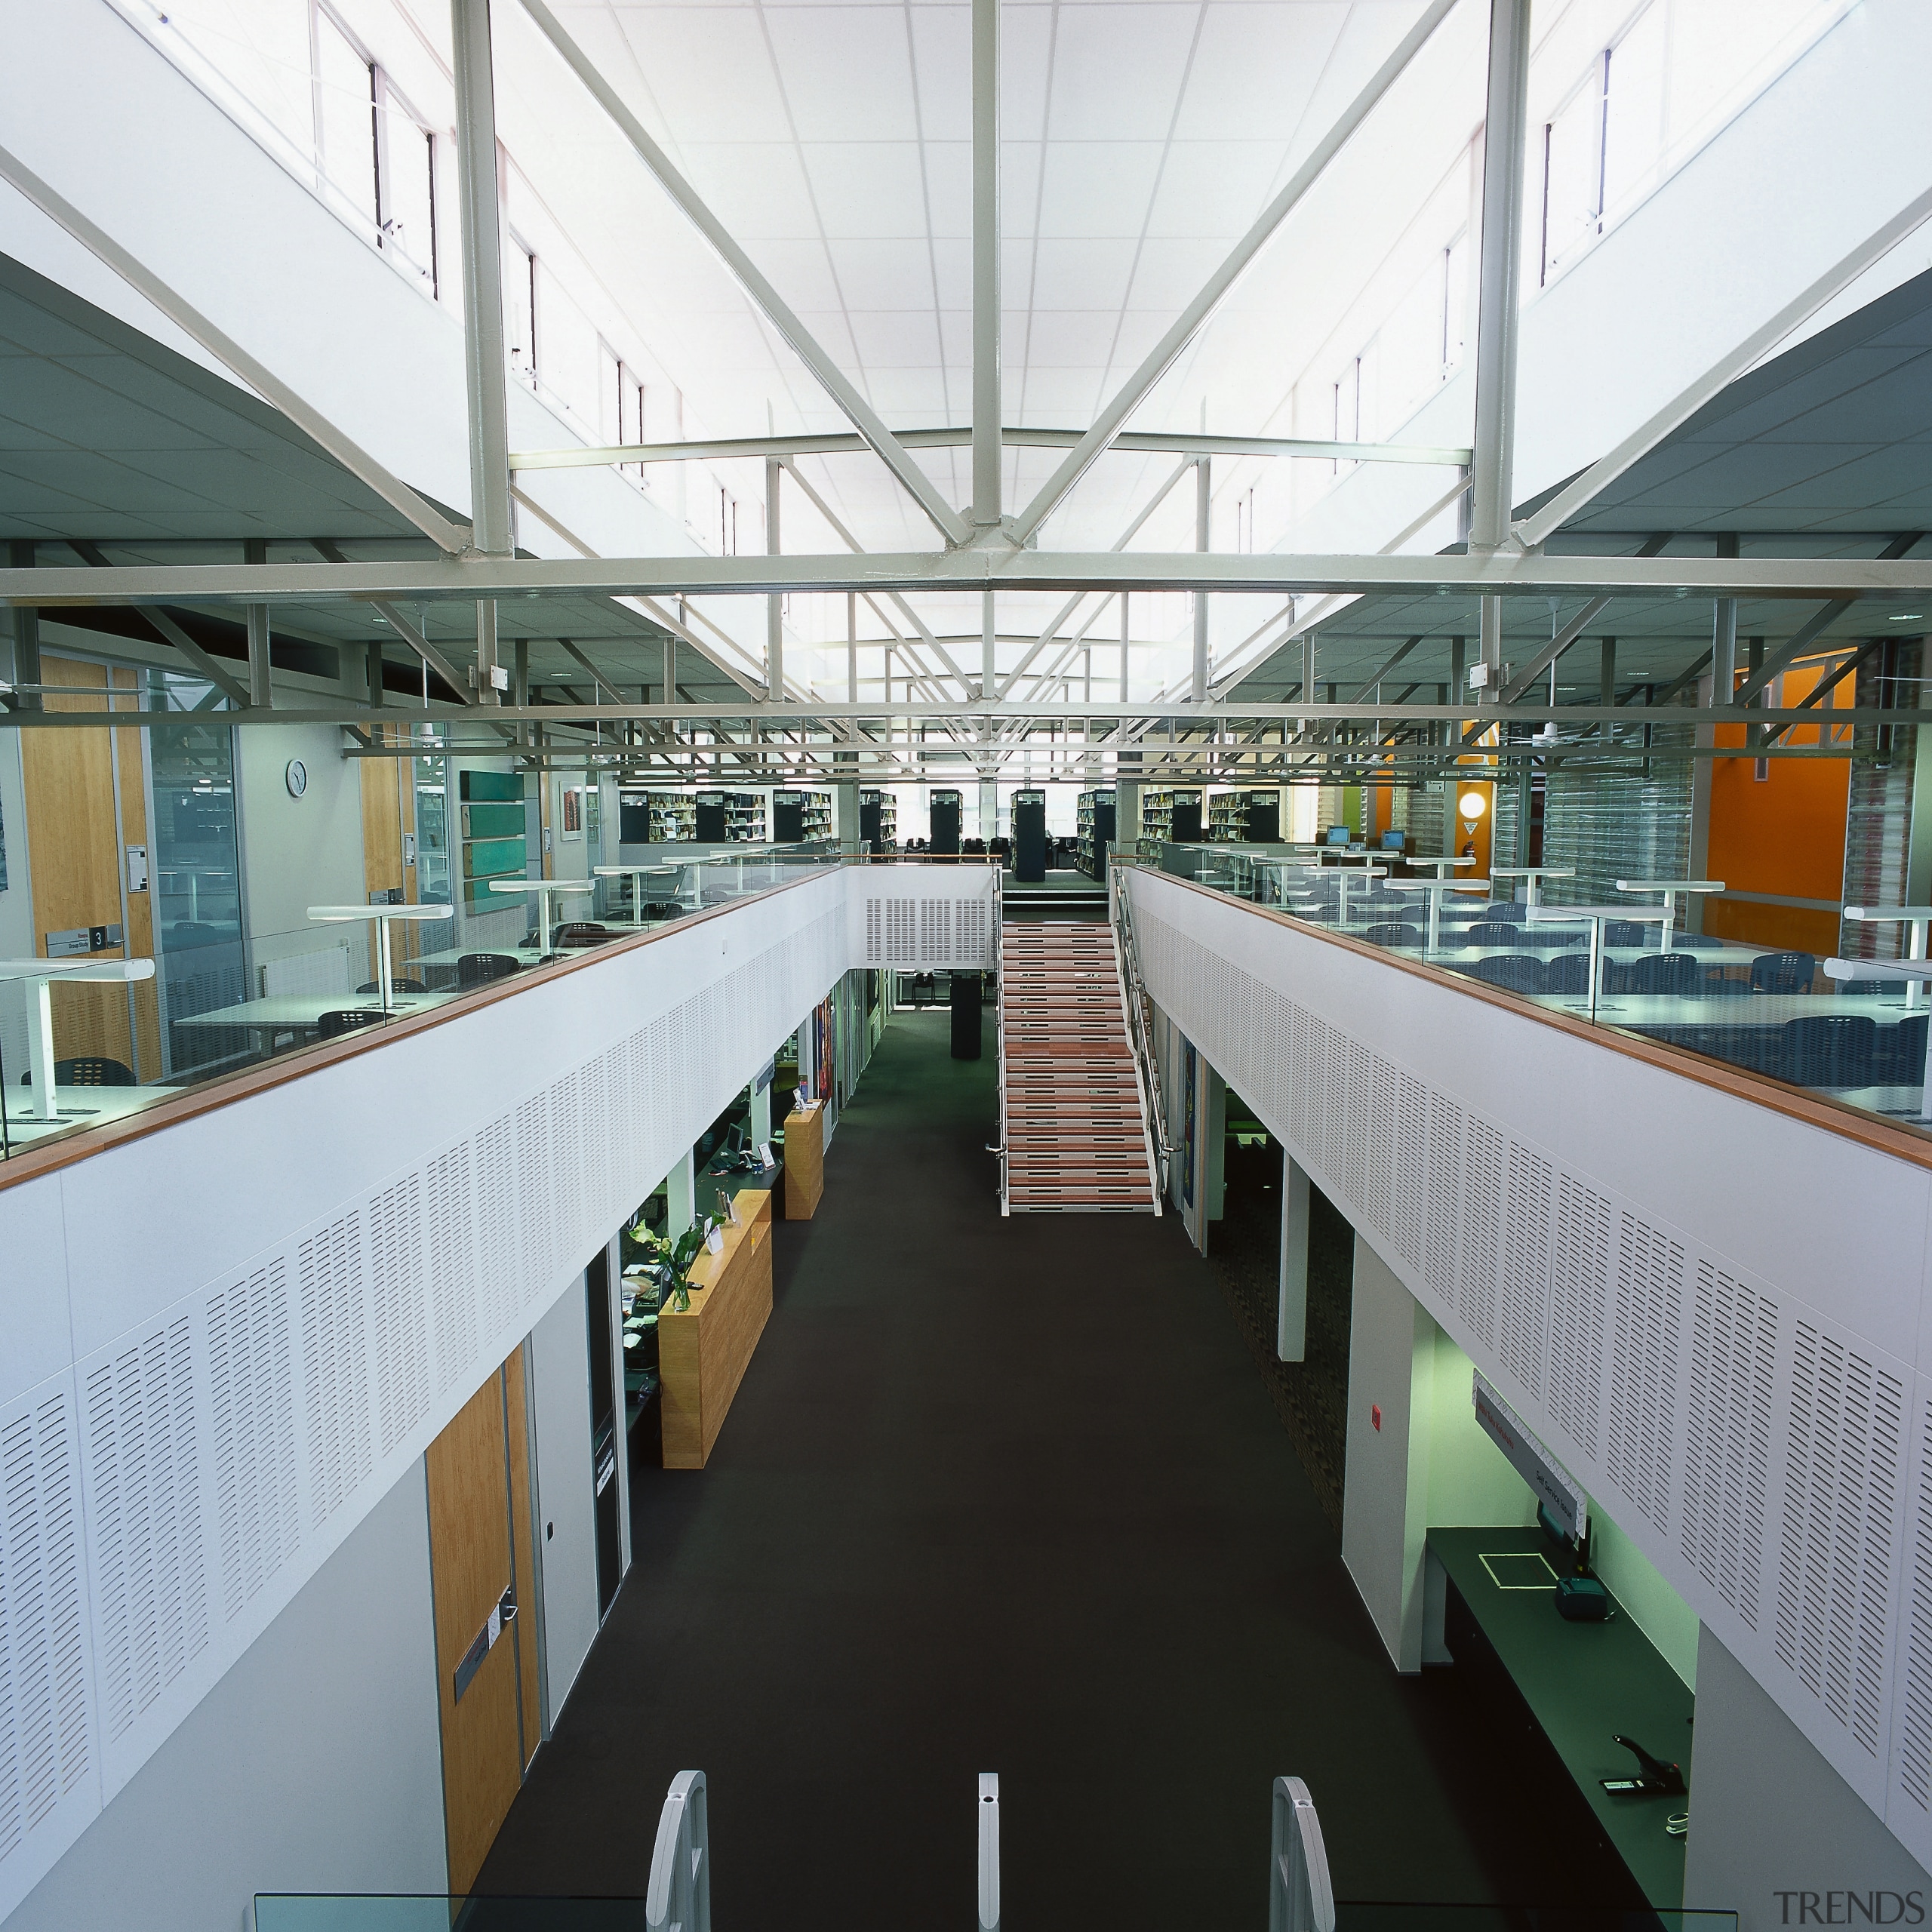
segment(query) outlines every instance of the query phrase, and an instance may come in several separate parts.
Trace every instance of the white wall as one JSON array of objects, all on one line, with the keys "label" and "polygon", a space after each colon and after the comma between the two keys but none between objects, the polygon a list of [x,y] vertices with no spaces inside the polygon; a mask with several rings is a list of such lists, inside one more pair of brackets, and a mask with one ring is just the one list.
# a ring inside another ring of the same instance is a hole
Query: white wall
[{"label": "white wall", "polygon": [[[1739,1932],[1778,1932],[1804,1923],[1847,1924],[1854,1914],[1842,1894],[1886,1890],[1916,1896],[1915,1909],[1888,1903],[1878,1922],[1919,1925],[1932,1908],[1932,1879],[1847,1786],[1745,1668],[1707,1629],[1698,1644],[1691,1826],[1686,1849],[1685,1907],[1737,1912]],[[1804,1900],[1780,1901],[1780,1890],[1840,1894],[1832,1918],[1826,1920],[1822,1898],[1810,1902],[1814,1916],[1803,1917]]]},{"label": "white wall", "polygon": [[76,1932],[76,1928],[138,1925],[152,1932],[223,1932],[240,1925],[256,1891],[441,1893],[447,1885],[426,1489],[420,1457],[46,1878],[6,1919],[9,1932]]},{"label": "white wall", "polygon": [[531,1332],[531,1361],[537,1466],[537,1545],[541,1568],[548,1723],[554,1724],[598,1629],[586,1311],[580,1284],[565,1292]]},{"label": "white wall", "polygon": [[[1231,1081],[1395,1276],[1500,1389],[1670,1586],[1749,1669],[1841,1776],[1916,1856],[1932,1847],[1932,1702],[1925,1695],[1932,1610],[1932,1361],[1927,1238],[1932,1172],[1723,1087],[1613,1050],[1513,1002],[1343,947],[1311,929],[1140,868],[1127,875],[1149,994]],[[1808,1200],[1857,1202],[1855,1214],[1795,1212],[1793,1186]]]},{"label": "white wall", "polygon": [[[352,986],[368,978],[368,934],[361,926],[317,924],[306,917],[311,905],[364,905],[368,896],[362,839],[360,762],[341,757],[341,733],[334,726],[262,725],[236,730],[236,780],[245,915],[252,958],[256,964],[348,944],[351,953]],[[305,764],[308,784],[302,798],[291,796],[285,778],[288,764],[297,758]]]},{"label": "white wall", "polygon": [[1414,1672],[1422,1666],[1423,1558],[1427,1516],[1435,1324],[1369,1244],[1358,1238],[1355,1247],[1344,1475],[1343,1559],[1397,1669]]}]

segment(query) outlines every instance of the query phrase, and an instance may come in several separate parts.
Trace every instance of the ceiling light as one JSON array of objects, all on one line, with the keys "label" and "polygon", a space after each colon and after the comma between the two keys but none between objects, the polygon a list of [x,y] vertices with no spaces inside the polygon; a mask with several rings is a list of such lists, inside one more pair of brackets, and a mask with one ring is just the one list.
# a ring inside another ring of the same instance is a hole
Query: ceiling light
[{"label": "ceiling light", "polygon": [[1901,622],[1919,620],[1922,618],[1924,613],[1907,613],[1893,616],[1888,620],[1893,622]]},{"label": "ceiling light", "polygon": [[1458,801],[1461,815],[1466,818],[1475,819],[1480,817],[1487,808],[1487,799],[1482,793],[1471,790],[1463,794]]}]

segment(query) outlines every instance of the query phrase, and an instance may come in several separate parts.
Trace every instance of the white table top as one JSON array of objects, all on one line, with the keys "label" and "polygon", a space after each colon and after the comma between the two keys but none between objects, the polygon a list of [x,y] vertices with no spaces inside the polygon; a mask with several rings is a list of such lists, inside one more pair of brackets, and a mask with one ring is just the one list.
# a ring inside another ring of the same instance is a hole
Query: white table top
[{"label": "white table top", "polygon": [[445,920],[453,917],[453,907],[444,903],[385,903],[365,906],[311,906],[306,909],[308,918],[318,922],[332,923],[362,919]]},{"label": "white table top", "polygon": [[1592,920],[1626,920],[1662,924],[1666,915],[1663,908],[1623,905],[1552,905],[1545,901],[1526,907],[1527,923],[1540,925]]},{"label": "white table top", "polygon": [[1617,890],[1628,892],[1650,891],[1704,893],[1718,893],[1727,890],[1724,881],[1672,879],[1646,880],[1619,879],[1614,881]]},{"label": "white table top", "polygon": [[90,982],[122,982],[144,980],[153,977],[155,968],[152,958],[109,959],[78,956],[70,958],[39,958],[0,960],[0,980],[16,980],[72,979]]},{"label": "white table top", "polygon": [[80,1125],[97,1124],[134,1113],[164,1099],[174,1097],[179,1090],[149,1086],[98,1087],[57,1084],[54,1094],[59,1117],[51,1120],[39,1118],[28,1111],[32,1104],[31,1088],[17,1085],[8,1090],[5,1097],[8,1134],[16,1144],[26,1134],[59,1131]]},{"label": "white table top", "polygon": [[[1616,1024],[1626,1027],[1671,1025],[1749,1028],[1780,1026],[1789,1019],[1817,1015],[1867,1017],[1882,1026],[1897,1025],[1912,1016],[1901,1000],[1864,997],[1847,999],[1835,995],[1754,995],[1749,997],[1713,998],[1618,992],[1601,995],[1596,1008],[1599,1017],[1610,1016]],[[1582,995],[1540,993],[1521,995],[1534,1003],[1557,1009],[1582,1000]]]},{"label": "white table top", "polygon": [[[378,995],[337,994],[291,994],[268,996],[199,1014],[178,1017],[171,1023],[176,1026],[208,1027],[233,1026],[276,1029],[300,1029],[314,1027],[323,1013],[342,1011],[381,1014]],[[453,995],[448,993],[405,994],[396,995],[391,1009],[392,1017],[401,1017],[438,1004]]]}]

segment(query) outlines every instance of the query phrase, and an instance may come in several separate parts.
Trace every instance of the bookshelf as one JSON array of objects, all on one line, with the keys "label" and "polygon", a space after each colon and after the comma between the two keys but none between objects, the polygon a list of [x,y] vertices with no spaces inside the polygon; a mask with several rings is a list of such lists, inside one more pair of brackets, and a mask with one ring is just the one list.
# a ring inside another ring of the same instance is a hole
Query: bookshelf
[{"label": "bookshelf", "polygon": [[1156,852],[1161,843],[1198,843],[1202,838],[1201,810],[1202,794],[1199,789],[1149,789],[1143,792],[1141,810],[1141,842],[1143,848],[1150,844]]},{"label": "bookshelf", "polygon": [[620,841],[623,844],[663,844],[691,841],[696,838],[696,802],[692,796],[674,792],[624,791],[620,794]]},{"label": "bookshelf", "polygon": [[825,841],[833,838],[833,802],[831,793],[813,791],[774,791],[771,796],[772,840],[779,844]]},{"label": "bookshelf", "polygon": [[1116,828],[1115,792],[1112,789],[1081,792],[1078,801],[1078,869],[1097,881],[1105,879],[1107,853],[1115,842]]},{"label": "bookshelf", "polygon": [[767,841],[765,799],[763,792],[701,791],[695,795],[695,835],[700,842],[721,844],[734,842],[764,842]]},{"label": "bookshelf", "polygon": [[897,847],[896,801],[892,793],[877,789],[862,789],[860,794],[860,837],[861,843],[873,854]]},{"label": "bookshelf", "polygon": [[1280,837],[1280,795],[1278,789],[1228,790],[1209,795],[1208,838],[1213,843],[1277,843]]}]

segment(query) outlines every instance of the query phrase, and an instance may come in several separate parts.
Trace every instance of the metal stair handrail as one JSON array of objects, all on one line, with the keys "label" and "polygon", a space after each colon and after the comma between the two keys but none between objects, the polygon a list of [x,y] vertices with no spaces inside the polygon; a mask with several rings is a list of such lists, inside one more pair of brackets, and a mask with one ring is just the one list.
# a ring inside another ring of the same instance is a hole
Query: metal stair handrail
[{"label": "metal stair handrail", "polygon": [[998,1777],[997,1773],[983,1773],[979,1777],[977,1902],[978,1932],[1001,1932],[1001,1925]]},{"label": "metal stair handrail", "polygon": [[710,1932],[711,1918],[707,1801],[705,1776],[700,1770],[681,1772],[672,1782],[660,1815],[646,1897],[647,1932]]},{"label": "metal stair handrail", "polygon": [[1269,1932],[1334,1932],[1337,1914],[1324,1844],[1314,1802],[1304,1781],[1295,1777],[1278,1777],[1272,1784]]},{"label": "metal stair handrail", "polygon": [[1003,891],[1004,863],[995,868],[993,934],[995,970],[996,1055],[998,1097],[998,1143],[993,1150],[998,1158],[1000,1212],[1003,1218],[1010,1217],[1008,1114],[1005,1048],[1005,1008],[1007,982],[1004,959]]},{"label": "metal stair handrail", "polygon": [[1121,994],[1140,1093],[1143,1137],[1153,1187],[1153,1211],[1159,1216],[1168,1186],[1172,1151],[1168,1136],[1157,1060],[1146,1027],[1146,998],[1139,971],[1131,908],[1131,897],[1123,875],[1127,866],[1111,856],[1108,875],[1110,912],[1115,932]]}]

